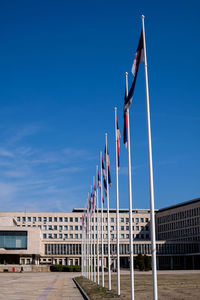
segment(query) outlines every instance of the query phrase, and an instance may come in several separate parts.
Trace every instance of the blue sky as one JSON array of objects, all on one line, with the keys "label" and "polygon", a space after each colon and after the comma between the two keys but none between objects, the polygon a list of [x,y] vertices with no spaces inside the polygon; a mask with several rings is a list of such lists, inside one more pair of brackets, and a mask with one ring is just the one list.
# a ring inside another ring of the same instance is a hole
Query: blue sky
[{"label": "blue sky", "polygon": [[[200,20],[198,14],[200,7],[199,1],[169,1],[5,1],[0,4],[0,182],[0,196],[1,210],[37,211],[69,211],[74,207],[84,207],[96,167],[99,162],[99,152],[105,148],[105,132],[108,132],[108,143],[110,152],[112,184],[110,192],[110,207],[115,207],[115,157],[114,134],[114,106],[118,108],[119,125],[122,133],[123,121],[123,103],[125,80],[125,71],[129,72],[129,84],[131,84],[131,68],[141,29],[141,13],[145,15],[152,134],[155,193],[155,207],[159,208],[199,197],[200,141],[199,137],[200,127],[199,75],[200,63],[199,57],[200,49]],[[131,136],[133,208],[149,208],[148,168],[144,68],[141,63],[130,113]],[[120,207],[128,208],[127,152],[121,142],[121,167],[119,175]]]}]

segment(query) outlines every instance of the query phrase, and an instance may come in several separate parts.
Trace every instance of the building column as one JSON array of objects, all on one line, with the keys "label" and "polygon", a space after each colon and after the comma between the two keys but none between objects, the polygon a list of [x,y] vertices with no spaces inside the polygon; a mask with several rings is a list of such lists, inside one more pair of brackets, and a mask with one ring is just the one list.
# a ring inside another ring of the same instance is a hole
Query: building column
[{"label": "building column", "polygon": [[173,260],[173,256],[171,256],[170,259],[170,269],[173,270],[174,269]]}]

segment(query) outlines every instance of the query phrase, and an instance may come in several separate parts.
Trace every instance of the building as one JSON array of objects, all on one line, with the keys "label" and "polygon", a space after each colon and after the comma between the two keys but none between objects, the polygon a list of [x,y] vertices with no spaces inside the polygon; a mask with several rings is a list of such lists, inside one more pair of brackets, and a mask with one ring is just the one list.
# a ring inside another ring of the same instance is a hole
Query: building
[{"label": "building", "polygon": [[[72,212],[0,212],[0,264],[17,263],[22,264],[38,264],[42,265],[50,264],[81,265],[82,231],[82,221],[83,209],[73,209]],[[193,200],[179,204],[156,211],[156,226],[157,240],[156,244],[157,252],[157,265],[159,269],[181,269],[196,268],[200,269],[200,199]],[[150,226],[150,211],[145,209],[133,209],[133,249],[134,255],[142,254],[151,255]],[[120,267],[129,267],[129,211],[126,209],[120,209],[119,214],[120,224]],[[114,269],[116,266],[116,209],[110,209],[111,264]],[[107,252],[107,212],[105,209],[103,213],[104,229],[104,242],[105,264],[108,265]],[[99,212],[99,226],[101,223],[101,217]],[[101,252],[101,242],[100,244],[100,254]]]},{"label": "building", "polygon": [[157,241],[161,240],[165,240],[164,251],[161,246],[161,248],[157,250],[157,255],[160,269],[200,269],[200,198],[192,200],[158,210],[156,214],[156,229]]}]

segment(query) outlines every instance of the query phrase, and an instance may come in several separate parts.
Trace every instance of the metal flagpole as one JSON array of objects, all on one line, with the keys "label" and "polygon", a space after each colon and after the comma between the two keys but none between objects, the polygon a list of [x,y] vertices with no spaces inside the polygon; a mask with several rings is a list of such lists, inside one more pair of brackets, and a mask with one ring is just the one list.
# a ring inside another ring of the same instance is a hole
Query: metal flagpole
[{"label": "metal flagpole", "polygon": [[[92,228],[92,212],[93,210],[92,205],[93,205],[91,202],[91,206],[90,221],[90,245],[91,261],[91,281],[95,280],[94,279],[93,263],[93,250],[92,235],[92,231],[93,233]],[[92,185],[91,188],[91,196],[93,195],[92,190]],[[92,199],[90,197],[90,199],[92,203]]]},{"label": "metal flagpole", "polygon": [[110,260],[110,228],[109,205],[109,191],[108,174],[108,161],[107,144],[107,133],[105,134],[106,146],[106,170],[107,186],[107,228],[108,240],[107,238],[108,244],[108,289],[110,292],[111,288],[111,277]]},{"label": "metal flagpole", "polygon": [[117,109],[115,106],[115,138],[116,156],[116,220],[117,238],[117,295],[120,296],[120,265],[119,248],[119,197],[118,180],[118,158],[117,141],[118,137],[117,136]]},{"label": "metal flagpole", "polygon": [[83,227],[82,230],[82,238],[81,251],[81,271],[83,277]]},{"label": "metal flagpole", "polygon": [[104,239],[103,224],[103,192],[102,175],[102,152],[100,152],[100,158],[101,174],[101,249],[102,247],[101,252],[102,252],[101,255],[101,261],[102,277],[102,286],[103,288],[105,284],[104,283],[104,244],[103,237]]},{"label": "metal flagpole", "polygon": [[145,36],[144,15],[141,16],[142,22],[143,34],[144,56],[145,81],[146,89],[146,99],[147,121],[148,143],[148,153],[149,167],[149,171],[150,203],[151,227],[151,231],[152,255],[152,264],[153,286],[153,300],[157,300],[158,297],[157,292],[157,277],[156,256],[156,251],[155,230],[155,223],[154,202],[154,194],[153,173],[152,153],[151,132],[150,117],[149,96],[148,79],[147,66],[146,45]]},{"label": "metal flagpole", "polygon": [[[131,180],[132,182],[131,175],[131,162],[130,143],[130,135],[129,116],[129,108],[128,108],[126,113],[127,119],[127,137],[128,157],[128,176],[129,196],[129,231],[130,251],[130,277],[131,295],[131,299],[134,300],[134,273],[133,248],[133,242],[132,223],[132,185]],[[128,96],[128,74],[126,71],[126,96]]]},{"label": "metal flagpole", "polygon": [[95,175],[93,178],[93,191],[94,203],[93,218],[93,226],[94,230],[93,231],[94,235],[93,244],[93,248],[94,264],[94,281],[96,284],[96,221],[95,217],[96,219],[95,208],[95,200],[96,196],[95,191]]},{"label": "metal flagpole", "polygon": [[98,166],[96,166],[96,193],[97,205],[96,203],[97,209],[97,283],[99,286],[99,221],[98,206],[99,205],[98,202],[98,189],[99,185],[98,178]]},{"label": "metal flagpole", "polygon": [[[88,250],[89,254],[89,262],[88,266],[89,270],[89,281],[91,278],[91,247],[90,232],[90,208],[89,206],[89,211],[88,226],[88,237],[89,251]],[[92,200],[89,198],[90,200],[91,201]],[[90,203],[91,206],[91,202]]]}]

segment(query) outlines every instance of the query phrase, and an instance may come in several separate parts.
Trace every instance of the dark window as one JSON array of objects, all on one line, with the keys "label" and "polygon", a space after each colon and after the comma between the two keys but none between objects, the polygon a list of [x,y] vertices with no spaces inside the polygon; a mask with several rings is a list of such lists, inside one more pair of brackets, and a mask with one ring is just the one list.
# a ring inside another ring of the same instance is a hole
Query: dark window
[{"label": "dark window", "polygon": [[27,232],[25,231],[0,231],[0,248],[9,249],[27,249]]}]

